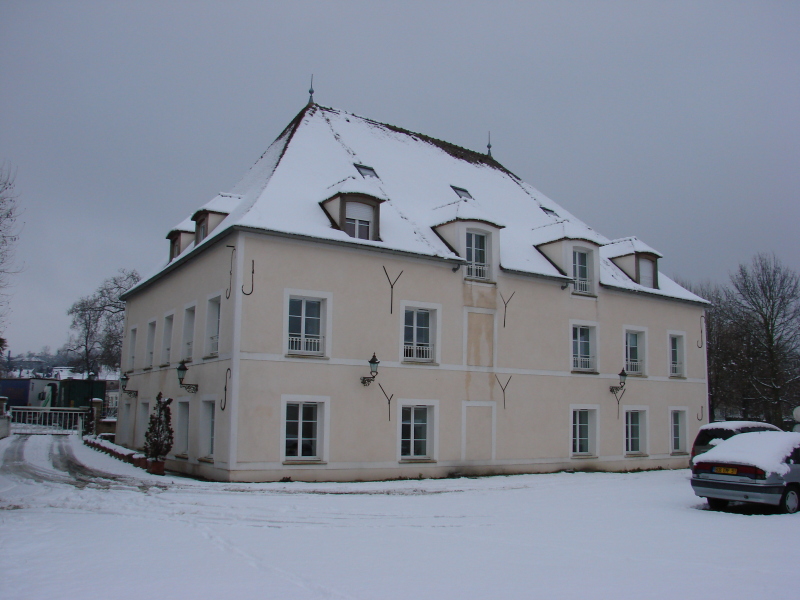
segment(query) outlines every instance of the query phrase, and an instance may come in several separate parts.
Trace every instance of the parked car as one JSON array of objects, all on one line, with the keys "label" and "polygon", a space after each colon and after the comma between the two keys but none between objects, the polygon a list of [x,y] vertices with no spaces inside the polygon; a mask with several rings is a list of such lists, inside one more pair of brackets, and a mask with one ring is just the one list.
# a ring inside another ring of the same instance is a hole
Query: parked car
[{"label": "parked car", "polygon": [[700,427],[692,448],[691,455],[692,459],[696,456],[709,450],[721,441],[726,440],[738,434],[743,433],[766,431],[781,431],[781,429],[768,423],[753,421],[725,421],[709,423]]},{"label": "parked car", "polygon": [[697,496],[706,498],[711,509],[723,509],[731,501],[740,501],[778,506],[783,513],[796,513],[800,507],[800,432],[764,431],[736,435],[716,445],[707,452],[692,459],[693,463],[691,485]]}]

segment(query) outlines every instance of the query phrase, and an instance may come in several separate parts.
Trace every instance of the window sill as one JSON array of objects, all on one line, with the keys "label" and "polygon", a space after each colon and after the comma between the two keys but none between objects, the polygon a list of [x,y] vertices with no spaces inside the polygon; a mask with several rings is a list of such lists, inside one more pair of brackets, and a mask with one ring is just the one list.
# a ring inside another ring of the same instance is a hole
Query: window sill
[{"label": "window sill", "polygon": [[637,374],[627,373],[627,377],[630,378],[647,378],[648,376],[646,374],[638,373]]},{"label": "window sill", "polygon": [[684,380],[688,378],[684,375],[670,375],[669,377],[670,379],[679,380]]},{"label": "window sill", "polygon": [[207,457],[202,457],[198,458],[198,461],[201,462],[205,463],[214,464],[214,460],[213,457],[211,457],[205,456]]},{"label": "window sill", "polygon": [[328,356],[320,354],[309,354],[291,353],[287,353],[284,357],[291,358],[316,359],[319,360],[329,360]]},{"label": "window sill", "polygon": [[624,458],[639,458],[646,457],[650,456],[646,453],[642,452],[626,452],[624,456],[626,457]]},{"label": "window sill", "polygon": [[683,456],[689,456],[689,453],[684,451],[677,451],[671,453],[670,456],[682,457]]},{"label": "window sill", "polygon": [[599,371],[589,370],[572,370],[571,373],[574,374],[599,375]]},{"label": "window sill", "polygon": [[590,298],[596,298],[598,297],[596,293],[590,292],[582,292],[572,291],[571,294],[572,296]]},{"label": "window sill", "polygon": [[174,457],[175,459],[188,460],[188,454],[184,453],[179,453],[181,454],[175,454]]},{"label": "window sill", "polygon": [[183,358],[181,362],[190,363],[193,361],[192,357],[187,357],[189,358]]},{"label": "window sill", "polygon": [[170,365],[170,363],[163,363],[159,365],[158,364],[158,368],[168,368]]},{"label": "window sill", "polygon": [[468,277],[464,276],[464,281],[468,283],[477,283],[484,284],[492,286],[496,285],[496,281],[486,278],[482,278]]},{"label": "window sill", "polygon": [[202,357],[202,360],[206,360],[217,359],[219,358],[219,354],[218,353],[216,354],[212,354],[206,355]]},{"label": "window sill", "polygon": [[298,460],[288,459],[284,460],[282,464],[287,466],[304,465],[325,465],[328,463],[320,459],[305,458],[303,459],[296,459]]},{"label": "window sill", "polygon": [[594,454],[584,454],[574,453],[569,457],[572,459],[595,459],[600,458],[596,455]]},{"label": "window sill", "polygon": [[418,360],[406,358],[401,359],[401,364],[412,365],[423,365],[436,366],[440,366],[440,364],[436,362],[429,360]]},{"label": "window sill", "polygon": [[150,371],[154,368],[152,366],[148,366],[141,369],[144,371]]},{"label": "window sill", "polygon": [[413,464],[422,463],[436,463],[437,461],[433,459],[429,458],[414,458],[410,457],[408,458],[402,458],[399,462],[400,464],[404,464],[415,463]]}]

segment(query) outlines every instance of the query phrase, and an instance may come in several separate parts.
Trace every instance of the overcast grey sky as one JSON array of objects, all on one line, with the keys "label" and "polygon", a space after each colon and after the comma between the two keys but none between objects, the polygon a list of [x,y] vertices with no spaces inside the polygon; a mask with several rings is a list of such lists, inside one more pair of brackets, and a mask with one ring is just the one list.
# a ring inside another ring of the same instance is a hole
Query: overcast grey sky
[{"label": "overcast grey sky", "polygon": [[315,101],[436,137],[476,150],[484,150],[491,129],[494,158],[611,239],[634,234],[664,254],[661,271],[690,280],[725,281],[729,272],[758,252],[775,252],[790,268],[800,269],[800,2],[179,2],[0,1],[0,160],[14,166],[24,225],[17,255],[24,271],[15,277],[6,332],[13,353],[63,345],[68,334],[67,308],[122,266],[148,273],[167,256],[166,232],[217,193],[231,188],[307,101],[310,74],[314,73]]}]

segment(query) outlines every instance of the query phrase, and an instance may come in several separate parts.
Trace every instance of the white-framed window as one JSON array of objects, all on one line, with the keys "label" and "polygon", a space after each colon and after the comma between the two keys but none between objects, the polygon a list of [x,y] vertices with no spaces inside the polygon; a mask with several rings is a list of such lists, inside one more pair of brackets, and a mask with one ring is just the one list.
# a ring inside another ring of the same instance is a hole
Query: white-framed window
[{"label": "white-framed window", "polygon": [[670,334],[669,335],[669,377],[685,377],[684,352],[684,344],[685,336],[681,334]]},{"label": "white-framed window", "polygon": [[317,298],[300,298],[294,297],[289,299],[289,309],[288,332],[289,339],[288,352],[294,354],[323,354],[325,349],[323,330],[323,310],[324,300]]},{"label": "white-framed window", "polygon": [[298,356],[329,356],[330,352],[332,325],[332,294],[328,292],[285,288],[284,293],[284,347],[287,355]]},{"label": "white-framed window", "polygon": [[436,460],[438,455],[437,431],[438,407],[438,401],[432,400],[422,400],[402,399],[397,402],[398,424],[398,461],[429,460]]},{"label": "white-framed window", "polygon": [[146,341],[145,368],[152,368],[154,364],[154,348],[156,328],[156,321],[152,321],[148,323]]},{"label": "white-framed window", "polygon": [[403,359],[410,361],[421,361],[432,362],[435,356],[434,345],[435,333],[435,312],[428,309],[418,308],[406,308],[404,312],[404,334]]},{"label": "white-framed window", "polygon": [[208,215],[204,214],[197,219],[195,229],[195,244],[197,245],[204,240],[208,233]]},{"label": "white-framed window", "polygon": [[646,335],[644,331],[626,328],[625,333],[625,358],[624,369],[628,375],[637,376],[645,375],[646,341]]},{"label": "white-framed window", "polygon": [[182,348],[181,357],[183,360],[192,361],[194,352],[193,346],[194,338],[195,314],[195,306],[191,306],[184,309],[184,316],[182,338]]},{"label": "white-framed window", "polygon": [[135,357],[137,338],[137,327],[130,328],[129,338],[128,353],[128,358],[127,365],[129,370],[134,370],[135,366]]},{"label": "white-framed window", "polygon": [[596,372],[596,363],[594,350],[596,346],[596,327],[585,324],[574,324],[572,327],[572,371]]},{"label": "white-framed window", "polygon": [[362,239],[369,240],[373,238],[372,233],[373,228],[374,210],[373,206],[365,203],[354,201],[347,201],[345,209],[345,232],[352,237]]},{"label": "white-framed window", "polygon": [[571,444],[570,455],[576,457],[597,455],[598,425],[598,420],[597,416],[598,410],[597,406],[593,405],[570,405],[571,417]]},{"label": "white-framed window", "polygon": [[574,293],[583,294],[593,294],[592,267],[592,251],[585,248],[573,248],[572,255],[572,265],[573,287]]},{"label": "white-framed window", "polygon": [[175,434],[175,442],[173,450],[175,455],[187,455],[189,443],[189,425],[190,405],[190,401],[179,401],[177,404]]},{"label": "white-framed window", "polygon": [[428,458],[429,429],[428,420],[429,406],[403,406],[401,412],[401,444],[400,451],[401,457],[408,458]]},{"label": "white-framed window", "polygon": [[656,263],[651,259],[641,256],[637,256],[637,265],[639,281],[639,284],[645,287],[652,288],[656,288]]},{"label": "white-framed window", "polygon": [[145,443],[145,434],[149,424],[149,420],[150,406],[149,402],[144,401],[139,403],[136,426],[135,424],[136,439],[134,441],[135,448],[142,448]]},{"label": "white-framed window", "polygon": [[164,326],[162,338],[161,360],[161,364],[169,365],[171,361],[171,350],[174,319],[174,314],[169,314],[164,317]]},{"label": "white-framed window", "polygon": [[624,434],[626,454],[647,454],[647,409],[643,407],[626,407],[624,411],[625,417],[625,429]]},{"label": "white-framed window", "polygon": [[327,443],[329,430],[327,417],[329,401],[329,397],[289,395],[283,395],[282,400],[282,406],[281,457],[284,462],[301,461],[324,461],[327,456]]},{"label": "white-framed window", "polygon": [[684,407],[670,407],[670,452],[673,454],[683,454],[687,453],[687,434],[686,430],[687,424],[687,415],[688,409]]},{"label": "white-framed window", "polygon": [[212,400],[202,401],[201,423],[200,450],[199,455],[204,458],[213,459],[215,452],[215,416],[216,402]]},{"label": "white-framed window", "polygon": [[466,231],[466,277],[478,279],[490,279],[489,258],[489,234],[485,232],[473,231]]},{"label": "white-framed window", "polygon": [[206,339],[207,355],[212,356],[217,356],[219,352],[220,312],[221,314],[221,296],[217,296],[208,300],[206,330]]}]

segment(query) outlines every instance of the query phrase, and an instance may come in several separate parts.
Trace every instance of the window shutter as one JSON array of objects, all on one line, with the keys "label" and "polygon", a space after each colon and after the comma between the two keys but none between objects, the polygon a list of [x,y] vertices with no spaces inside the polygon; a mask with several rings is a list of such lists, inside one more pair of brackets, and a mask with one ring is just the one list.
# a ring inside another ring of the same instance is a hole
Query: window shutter
[{"label": "window shutter", "polygon": [[357,219],[359,220],[372,222],[373,216],[373,209],[370,205],[359,202],[347,202],[346,209],[346,218]]}]

